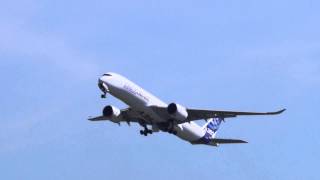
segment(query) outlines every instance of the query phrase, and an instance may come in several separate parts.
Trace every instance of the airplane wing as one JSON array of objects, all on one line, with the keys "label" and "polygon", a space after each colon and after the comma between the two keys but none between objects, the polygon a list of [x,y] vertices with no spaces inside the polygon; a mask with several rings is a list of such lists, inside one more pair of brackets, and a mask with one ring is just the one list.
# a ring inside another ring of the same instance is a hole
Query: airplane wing
[{"label": "airplane wing", "polygon": [[[185,121],[181,122],[181,123],[193,121],[197,120],[208,119],[217,117],[224,118],[231,118],[239,116],[244,116],[244,115],[248,116],[257,115],[277,115],[282,113],[287,109],[283,109],[279,111],[273,112],[250,112],[230,111],[210,110],[191,109],[187,109],[188,114],[188,118]],[[165,118],[170,119],[170,115],[168,114],[167,109],[166,107],[160,107],[152,106],[153,111],[154,111],[160,115]]]},{"label": "airplane wing", "polygon": [[[121,121],[119,122],[137,122],[137,123],[141,121],[143,119],[139,114],[139,113],[135,111],[130,108],[125,109],[121,110]],[[99,116],[97,117],[89,117],[88,121],[102,121],[113,120],[109,118],[111,117]]]},{"label": "airplane wing", "polygon": [[202,119],[207,119],[217,117],[225,118],[229,118],[246,115],[246,116],[259,115],[277,115],[282,113],[287,109],[283,109],[279,111],[273,112],[248,112],[230,111],[226,111],[208,110],[203,110],[189,109],[187,110],[189,117],[188,115],[188,120],[190,121]]},{"label": "airplane wing", "polygon": [[92,121],[106,121],[110,119],[108,118],[103,116],[99,116],[97,117],[89,117],[89,119],[87,120]]}]

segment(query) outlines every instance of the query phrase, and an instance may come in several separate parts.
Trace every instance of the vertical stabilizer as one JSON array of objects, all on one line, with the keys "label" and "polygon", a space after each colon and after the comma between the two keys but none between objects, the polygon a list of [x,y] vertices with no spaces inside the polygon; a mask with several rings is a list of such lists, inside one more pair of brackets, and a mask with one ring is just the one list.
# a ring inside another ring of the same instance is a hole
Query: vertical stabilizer
[{"label": "vertical stabilizer", "polygon": [[216,133],[218,130],[220,126],[222,121],[223,121],[223,118],[218,117],[214,117],[216,118],[209,119],[207,123],[203,126],[204,131],[205,129],[206,135],[205,133],[205,138],[209,139],[213,139],[215,137]]}]

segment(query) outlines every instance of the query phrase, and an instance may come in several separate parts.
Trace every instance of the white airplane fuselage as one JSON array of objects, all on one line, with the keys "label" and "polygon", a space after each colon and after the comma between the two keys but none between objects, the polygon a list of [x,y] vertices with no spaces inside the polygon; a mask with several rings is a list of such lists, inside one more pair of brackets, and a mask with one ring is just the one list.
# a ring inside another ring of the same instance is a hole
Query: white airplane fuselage
[{"label": "white airplane fuselage", "polygon": [[[165,103],[158,98],[153,95],[140,87],[126,78],[120,75],[111,72],[111,76],[104,76],[99,79],[100,86],[103,85],[106,91],[113,96],[122,101],[136,111],[140,112],[145,118],[146,116],[146,121],[152,121],[147,123],[152,125],[165,122],[169,119],[164,119],[155,112],[149,106],[168,107],[168,104]],[[181,124],[175,125],[174,124],[174,128],[178,137],[189,142],[197,141],[206,135],[206,130],[197,124],[193,122]]]}]

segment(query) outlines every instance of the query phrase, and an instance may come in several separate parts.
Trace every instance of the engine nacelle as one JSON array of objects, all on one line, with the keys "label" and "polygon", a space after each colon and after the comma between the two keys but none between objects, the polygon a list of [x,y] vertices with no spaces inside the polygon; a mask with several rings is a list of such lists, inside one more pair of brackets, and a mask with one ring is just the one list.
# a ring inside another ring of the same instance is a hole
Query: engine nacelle
[{"label": "engine nacelle", "polygon": [[188,113],[186,108],[181,105],[175,103],[171,103],[168,107],[167,110],[170,115],[175,119],[179,121],[183,121],[187,119],[188,117]]},{"label": "engine nacelle", "polygon": [[103,110],[103,116],[106,117],[110,118],[111,121],[115,123],[119,123],[121,120],[120,115],[121,117],[121,110],[113,106],[106,106]]}]

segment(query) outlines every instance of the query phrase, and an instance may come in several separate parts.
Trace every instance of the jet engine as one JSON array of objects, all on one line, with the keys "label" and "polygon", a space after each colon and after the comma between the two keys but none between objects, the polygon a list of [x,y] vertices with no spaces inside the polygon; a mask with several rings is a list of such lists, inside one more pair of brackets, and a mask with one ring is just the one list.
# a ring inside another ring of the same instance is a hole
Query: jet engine
[{"label": "jet engine", "polygon": [[188,117],[188,113],[186,108],[181,105],[174,103],[172,103],[168,106],[167,111],[171,116],[172,117],[176,120],[179,121],[183,121],[187,119]]},{"label": "jet engine", "polygon": [[111,121],[115,123],[119,123],[121,120],[121,110],[113,106],[109,106],[111,105],[107,106],[103,109],[103,116],[110,118]]}]

